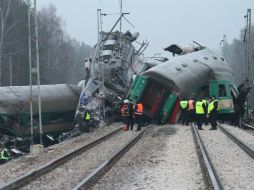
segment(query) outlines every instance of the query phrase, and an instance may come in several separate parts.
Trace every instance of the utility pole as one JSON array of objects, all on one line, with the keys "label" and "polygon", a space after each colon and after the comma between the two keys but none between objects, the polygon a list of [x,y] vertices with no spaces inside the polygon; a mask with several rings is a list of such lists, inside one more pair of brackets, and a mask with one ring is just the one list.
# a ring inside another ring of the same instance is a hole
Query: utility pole
[{"label": "utility pole", "polygon": [[13,83],[12,80],[12,55],[10,51],[9,54],[9,84],[11,87]]},{"label": "utility pole", "polygon": [[[244,68],[245,84],[245,88],[251,88],[252,86],[253,79],[251,73],[250,57],[251,41],[251,9],[247,9],[247,13],[244,17],[246,20],[246,25],[244,33]],[[247,97],[247,108],[246,113],[247,111],[247,117],[249,117],[249,97]]]},{"label": "utility pole", "polygon": [[221,55],[225,56],[223,54],[223,53],[225,46],[225,45],[227,42],[226,35],[223,35],[223,37],[221,41],[220,42]]},{"label": "utility pole", "polygon": [[[105,99],[104,82],[104,61],[102,45],[103,46],[102,40],[103,42],[102,24],[102,16],[106,16],[106,14],[102,14],[101,9],[98,9],[97,12],[98,36],[98,40],[97,44],[98,48],[97,58],[100,69],[100,72],[98,77],[99,81],[99,96],[100,100],[99,113],[100,114],[99,117],[101,121],[101,110],[100,108],[102,105],[103,117],[102,125],[105,126]],[[92,62],[93,66],[95,66],[94,61]]]},{"label": "utility pole", "polygon": [[251,9],[247,9],[247,14],[244,16],[246,20],[246,26],[244,34],[244,50],[245,54],[244,58],[245,72],[245,87],[247,88],[251,87],[250,80],[251,73],[250,62],[250,54],[251,36]]},{"label": "utility pole", "polygon": [[[34,131],[34,125],[39,127],[40,142],[41,146],[43,144],[42,139],[43,132],[42,128],[41,107],[40,81],[39,56],[38,34],[38,28],[37,13],[36,0],[30,1],[32,0],[27,0],[28,6],[28,23],[29,39],[28,44],[29,42],[29,69],[30,73],[29,77],[30,85],[30,112],[31,134],[31,145],[33,145]],[[36,102],[33,99],[33,87],[34,89],[33,83],[37,84],[37,100],[38,110],[36,110],[39,116],[39,121],[35,121],[33,117],[34,113],[34,108],[33,104]]]}]

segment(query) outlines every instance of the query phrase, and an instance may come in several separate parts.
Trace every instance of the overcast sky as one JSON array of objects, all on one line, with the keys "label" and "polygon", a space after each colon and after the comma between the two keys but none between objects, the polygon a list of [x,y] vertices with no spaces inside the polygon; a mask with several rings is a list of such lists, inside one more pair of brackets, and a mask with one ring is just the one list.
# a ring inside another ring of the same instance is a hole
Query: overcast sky
[{"label": "overcast sky", "polygon": [[[248,8],[252,8],[252,12],[254,15],[254,0],[123,0],[123,11],[131,13],[125,17],[136,27],[134,28],[123,20],[124,31],[128,29],[132,32],[140,32],[139,42],[147,39],[150,43],[148,48],[145,52],[145,56],[150,56],[156,53],[160,53],[165,54],[162,49],[173,43],[181,45],[189,45],[194,40],[203,45],[213,48],[218,49],[220,41],[225,33],[228,42],[232,42],[232,39],[239,38],[241,28],[245,26],[244,16]],[[65,22],[65,29],[72,37],[89,45],[93,46],[97,40],[97,21],[96,12],[99,7],[105,13],[110,14],[119,12],[119,0],[37,0],[38,8],[45,7],[52,3],[57,9],[57,13]],[[108,32],[117,19],[117,15],[109,15],[103,18],[103,29]]]}]

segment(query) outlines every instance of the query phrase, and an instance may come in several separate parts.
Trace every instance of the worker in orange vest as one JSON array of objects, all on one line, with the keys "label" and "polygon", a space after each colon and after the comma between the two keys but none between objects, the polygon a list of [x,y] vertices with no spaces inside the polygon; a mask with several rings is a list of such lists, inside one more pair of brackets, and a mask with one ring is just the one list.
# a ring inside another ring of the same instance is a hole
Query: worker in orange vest
[{"label": "worker in orange vest", "polygon": [[138,125],[138,129],[137,127],[136,131],[140,131],[141,129],[141,124],[143,113],[143,104],[141,102],[137,102],[137,103],[134,110],[135,121]]},{"label": "worker in orange vest", "polygon": [[186,125],[188,126],[189,124],[189,122],[194,122],[195,120],[195,101],[194,97],[190,97],[192,98],[189,98],[188,103],[188,120]]}]

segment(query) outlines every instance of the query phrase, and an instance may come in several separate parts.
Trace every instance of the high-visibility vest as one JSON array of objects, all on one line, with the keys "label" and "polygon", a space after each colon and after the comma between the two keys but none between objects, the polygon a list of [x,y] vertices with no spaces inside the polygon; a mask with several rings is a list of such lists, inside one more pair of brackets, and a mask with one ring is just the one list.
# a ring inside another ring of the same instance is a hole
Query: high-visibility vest
[{"label": "high-visibility vest", "polygon": [[91,114],[90,113],[86,113],[85,121],[86,120],[90,120],[91,118]]},{"label": "high-visibility vest", "polygon": [[9,154],[7,150],[8,149],[5,149],[1,151],[0,154],[0,160],[9,160]]},{"label": "high-visibility vest", "polygon": [[193,102],[194,104],[194,100],[189,100],[188,102],[189,110],[193,110],[194,109]]},{"label": "high-visibility vest", "polygon": [[180,105],[182,109],[183,109],[187,108],[188,102],[187,100],[182,100],[181,102],[180,100]]},{"label": "high-visibility vest", "polygon": [[214,108],[214,103],[219,101],[215,99],[216,100],[214,100],[209,104],[208,109],[208,115]]},{"label": "high-visibility vest", "polygon": [[136,106],[135,114],[140,115],[144,114],[143,113],[143,105],[140,103],[139,102]]},{"label": "high-visibility vest", "polygon": [[203,106],[204,102],[203,101],[199,101],[197,102],[196,103],[196,108],[195,106],[196,110],[196,114],[204,114],[205,112]]}]

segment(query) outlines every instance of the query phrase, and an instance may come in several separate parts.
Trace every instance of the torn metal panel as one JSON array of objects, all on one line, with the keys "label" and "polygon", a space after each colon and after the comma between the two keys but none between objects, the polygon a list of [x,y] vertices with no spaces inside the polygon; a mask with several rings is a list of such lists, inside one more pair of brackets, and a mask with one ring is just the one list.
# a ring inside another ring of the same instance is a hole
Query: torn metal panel
[{"label": "torn metal panel", "polygon": [[91,111],[92,117],[98,121],[100,121],[103,115],[103,111],[109,112],[113,112],[112,108],[114,107],[115,102],[119,96],[121,97],[125,96],[131,84],[133,76],[134,75],[143,71],[145,64],[142,56],[138,55],[136,50],[132,43],[138,38],[138,34],[133,35],[128,30],[125,34],[117,31],[109,33],[102,32],[102,39],[93,49],[91,55],[92,59],[91,68],[89,74],[87,78],[80,97],[78,110],[80,106],[84,106]]}]

